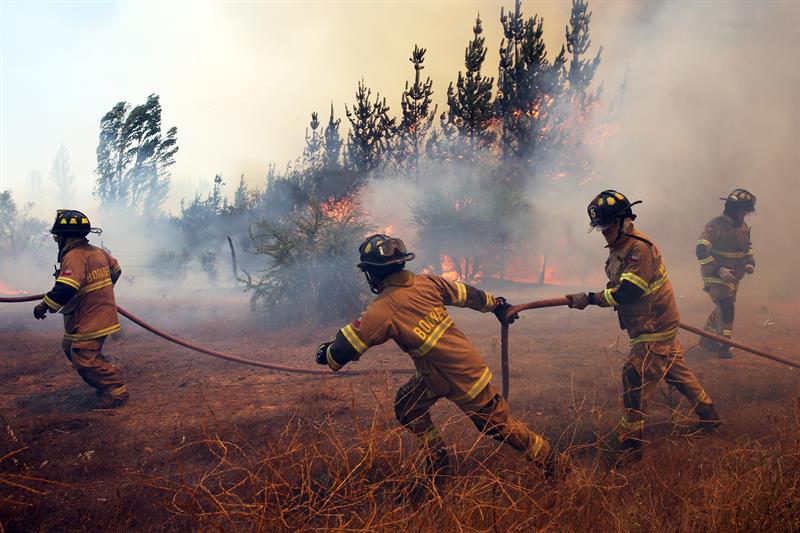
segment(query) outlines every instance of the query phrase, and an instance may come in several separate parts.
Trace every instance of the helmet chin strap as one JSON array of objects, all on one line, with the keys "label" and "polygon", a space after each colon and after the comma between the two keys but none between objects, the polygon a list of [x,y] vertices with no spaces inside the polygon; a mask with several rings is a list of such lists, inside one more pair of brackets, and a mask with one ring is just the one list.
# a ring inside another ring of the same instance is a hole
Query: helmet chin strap
[{"label": "helmet chin strap", "polygon": [[367,269],[364,269],[363,272],[367,280],[369,286],[372,293],[376,294],[380,294],[380,288],[379,284],[381,280],[376,279]]}]

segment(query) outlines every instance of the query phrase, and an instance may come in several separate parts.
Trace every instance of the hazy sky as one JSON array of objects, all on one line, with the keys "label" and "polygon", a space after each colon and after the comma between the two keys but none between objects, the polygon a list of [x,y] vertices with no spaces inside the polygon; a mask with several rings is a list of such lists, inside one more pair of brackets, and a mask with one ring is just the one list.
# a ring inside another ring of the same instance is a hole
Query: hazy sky
[{"label": "hazy sky", "polygon": [[[18,197],[35,198],[44,210],[54,207],[42,191],[24,191],[30,172],[37,169],[46,179],[59,144],[66,144],[79,185],[78,203],[90,201],[100,117],[121,99],[139,105],[151,92],[161,95],[164,127],[177,126],[180,150],[173,171],[173,190],[167,206],[174,209],[181,196],[190,196],[196,188],[207,189],[214,174],[221,171],[231,189],[242,172],[251,184],[261,184],[270,160],[281,166],[301,153],[310,112],[316,109],[326,120],[332,102],[345,127],[344,104],[352,101],[356,83],[362,76],[370,87],[386,96],[394,112],[398,112],[401,91],[414,74],[408,59],[415,43],[427,48],[425,75],[431,75],[441,111],[447,86],[463,66],[463,55],[476,14],[481,11],[488,48],[486,73],[495,77],[501,32],[499,14],[501,5],[513,6],[513,2],[480,1],[146,2],[0,2],[0,189],[11,188]],[[594,2],[593,37],[614,57],[614,29],[628,23],[635,14],[649,8],[632,8],[629,2]],[[545,34],[554,54],[561,45],[570,5],[565,1],[523,2],[526,15],[541,14],[545,19]],[[605,74],[614,78],[607,61]]]}]

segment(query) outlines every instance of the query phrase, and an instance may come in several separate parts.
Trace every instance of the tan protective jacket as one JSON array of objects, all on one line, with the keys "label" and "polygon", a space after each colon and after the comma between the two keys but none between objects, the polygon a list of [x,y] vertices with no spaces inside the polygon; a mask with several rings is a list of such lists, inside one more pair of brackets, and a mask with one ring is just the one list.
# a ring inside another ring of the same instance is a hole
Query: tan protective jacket
[{"label": "tan protective jacket", "polygon": [[739,280],[745,275],[745,267],[749,264],[755,265],[755,260],[751,242],[750,227],[744,222],[739,224],[724,214],[713,219],[707,223],[697,242],[698,250],[705,246],[710,254],[700,260],[701,274],[705,287],[712,285],[722,285],[735,290],[738,284],[728,284],[719,277],[718,272],[720,267],[730,268]]},{"label": "tan protective jacket", "polygon": [[411,356],[417,370],[432,394],[445,397],[457,403],[466,403],[474,399],[492,379],[492,375],[484,360],[461,330],[457,329],[445,306],[467,307],[483,312],[493,311],[497,305],[492,295],[460,282],[454,282],[437,275],[414,275],[411,271],[404,270],[385,278],[383,290],[360,317],[340,330],[334,342],[328,349],[327,358],[329,366],[335,371],[344,366],[336,361],[357,360],[368,348],[393,339],[399,348]]},{"label": "tan protective jacket", "polygon": [[[676,337],[680,321],[680,317],[673,290],[659,251],[646,234],[635,229],[630,221],[625,227],[623,234],[613,245],[609,246],[609,256],[605,268],[609,281],[608,288],[597,294],[596,301],[602,307],[615,307],[619,315],[620,325],[629,332],[631,346],[643,343],[670,341]],[[626,280],[639,287],[645,293],[639,298],[628,305],[620,305],[614,299],[615,289]]]},{"label": "tan protective jacket", "polygon": [[[120,330],[113,288],[113,282],[121,271],[118,262],[105,250],[90,245],[85,238],[62,250],[61,264],[56,279],[56,286],[43,299],[52,311],[59,311],[64,315],[65,331],[64,339],[70,342],[95,339],[115,333]],[[74,296],[62,305],[58,303],[59,295],[64,293],[58,285],[67,286],[74,290]]]}]

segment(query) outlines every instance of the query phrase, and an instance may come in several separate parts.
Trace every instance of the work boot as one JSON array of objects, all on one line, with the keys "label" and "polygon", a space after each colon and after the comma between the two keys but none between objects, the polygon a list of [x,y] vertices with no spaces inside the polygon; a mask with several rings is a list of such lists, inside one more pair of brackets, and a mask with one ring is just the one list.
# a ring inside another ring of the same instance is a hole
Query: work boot
[{"label": "work boot", "polygon": [[731,347],[726,345],[720,345],[720,346],[717,351],[717,354],[720,359],[732,359],[733,357],[732,353],[731,352]]},{"label": "work boot", "polygon": [[699,404],[694,408],[700,420],[691,428],[691,433],[696,434],[709,434],[721,426],[721,419],[713,404]]},{"label": "work boot", "polygon": [[600,444],[600,450],[604,459],[609,466],[614,467],[626,462],[638,461],[641,457],[642,438],[641,431],[624,433],[616,430]]},{"label": "work boot", "polygon": [[442,483],[451,473],[449,458],[447,450],[444,446],[439,446],[431,450],[425,458],[424,468],[427,475],[437,486]]},{"label": "work boot", "polygon": [[100,398],[95,407],[95,409],[114,409],[122,407],[127,404],[129,397],[126,387],[123,385],[121,386],[108,389],[101,394]]},{"label": "work boot", "polygon": [[[706,351],[714,353],[719,351],[720,347],[719,343],[713,340],[706,337],[701,336],[699,342],[699,346]],[[715,333],[714,331],[709,333]]]}]

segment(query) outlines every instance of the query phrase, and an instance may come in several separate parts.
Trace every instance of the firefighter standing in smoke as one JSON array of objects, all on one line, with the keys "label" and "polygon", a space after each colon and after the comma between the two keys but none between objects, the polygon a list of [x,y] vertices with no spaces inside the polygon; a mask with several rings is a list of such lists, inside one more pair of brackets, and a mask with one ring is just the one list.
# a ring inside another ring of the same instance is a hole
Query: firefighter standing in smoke
[{"label": "firefighter standing in smoke", "polygon": [[65,331],[63,346],[65,354],[83,380],[95,389],[100,399],[100,407],[114,408],[124,405],[128,399],[128,393],[120,371],[107,360],[101,352],[106,336],[120,331],[113,287],[122,272],[117,261],[103,249],[90,245],[86,237],[90,232],[99,233],[97,229],[92,228],[86,215],[76,210],[59,210],[51,231],[59,249],[58,259],[60,264],[54,287],[34,309],[35,318],[44,319],[47,313],[61,312],[64,316]]},{"label": "firefighter standing in smoke", "polygon": [[367,349],[393,339],[400,348],[411,356],[418,372],[397,391],[395,406],[396,417],[402,425],[414,433],[420,446],[429,452],[426,461],[430,472],[435,475],[448,472],[449,462],[445,444],[431,418],[430,409],[440,398],[447,398],[463,410],[480,430],[524,453],[526,458],[544,467],[546,476],[554,475],[556,454],[543,437],[531,431],[520,421],[511,415],[508,404],[490,383],[492,374],[481,356],[449,316],[445,306],[466,307],[483,312],[493,312],[502,321],[510,305],[503,299],[459,282],[453,282],[436,275],[417,275],[404,269],[405,262],[414,259],[414,253],[408,253],[402,240],[378,234],[370,237],[360,246],[360,262],[358,266],[365,274],[371,289],[377,296],[360,318],[348,324],[338,332],[334,341],[322,344],[316,353],[316,362],[337,371],[350,361],[358,360]]},{"label": "firefighter standing in smoke", "polygon": [[[736,296],[740,280],[747,274],[753,274],[756,265],[750,238],[750,228],[744,221],[746,215],[755,211],[756,197],[745,189],[734,189],[727,198],[719,198],[725,201],[723,214],[708,222],[698,240],[696,247],[696,255],[699,262],[705,292],[707,292],[715,306],[704,327],[705,330],[728,338],[732,338]],[[700,347],[717,353],[720,358],[731,358],[730,347],[701,336]]]},{"label": "firefighter standing in smoke", "polygon": [[605,269],[610,282],[604,291],[568,295],[569,307],[583,309],[590,305],[616,308],[621,328],[627,330],[631,344],[630,356],[622,371],[624,413],[617,428],[605,443],[607,453],[614,458],[625,452],[638,450],[641,446],[646,401],[663,379],[695,404],[695,410],[700,420],[697,429],[709,431],[719,426],[720,420],[711,400],[684,361],[682,348],[677,336],[680,319],[675,297],[659,251],[648,236],[634,228],[632,206],[640,202],[631,203],[623,194],[613,190],[605,190],[595,197],[588,207],[591,229],[600,228],[608,244],[609,254]]}]

